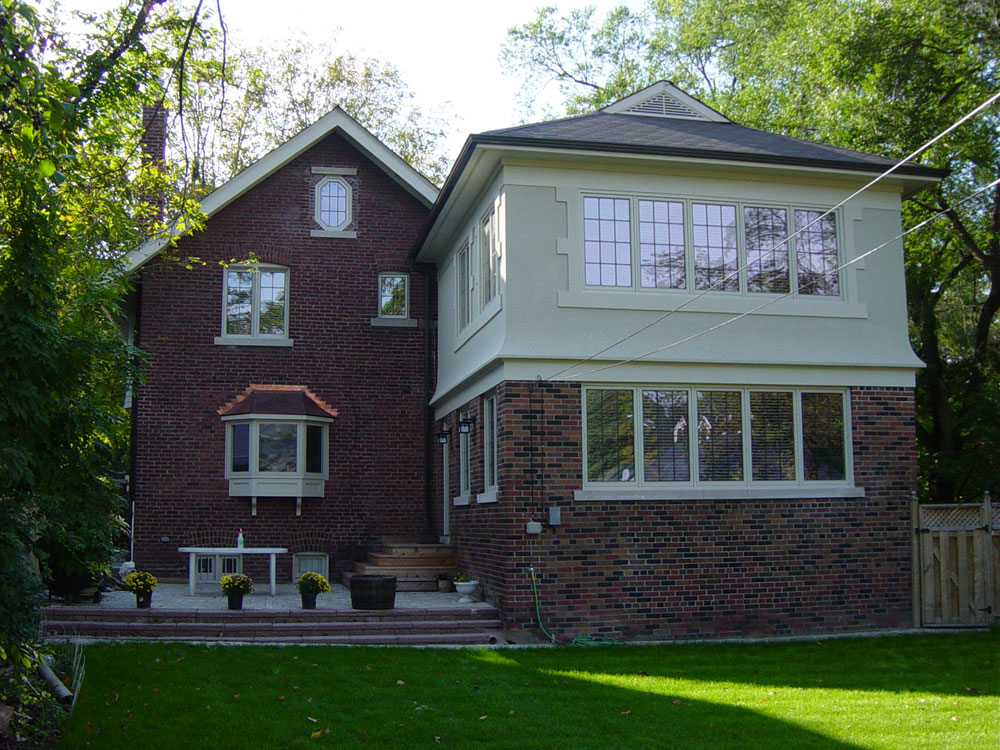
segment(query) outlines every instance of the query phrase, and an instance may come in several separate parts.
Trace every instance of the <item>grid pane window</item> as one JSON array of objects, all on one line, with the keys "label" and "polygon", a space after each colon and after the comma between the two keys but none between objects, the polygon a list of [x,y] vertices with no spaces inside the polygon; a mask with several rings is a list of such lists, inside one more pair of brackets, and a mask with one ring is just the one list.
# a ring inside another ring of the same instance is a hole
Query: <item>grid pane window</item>
[{"label": "grid pane window", "polygon": [[638,204],[641,287],[653,288],[683,289],[686,285],[686,271],[683,202],[640,200]]},{"label": "grid pane window", "polygon": [[407,283],[408,277],[404,274],[380,274],[379,279],[379,317],[405,318],[408,314]]},{"label": "grid pane window", "polygon": [[470,301],[472,289],[472,282],[469,247],[467,243],[459,250],[457,261],[458,265],[458,313],[460,330],[471,321],[471,308]]},{"label": "grid pane window", "polygon": [[754,292],[787,293],[789,289],[789,263],[787,243],[787,218],[785,209],[754,207],[744,207],[744,232],[746,249],[747,281],[747,291]]},{"label": "grid pane window", "polygon": [[266,335],[285,335],[285,298],[286,280],[285,273],[281,271],[261,270],[260,275],[259,333]]},{"label": "grid pane window", "polygon": [[348,191],[346,185],[338,180],[328,180],[319,187],[319,214],[320,222],[330,228],[337,228],[342,226],[347,222],[348,214]]},{"label": "grid pane window", "polygon": [[695,263],[695,286],[698,290],[712,288],[716,291],[739,291],[739,281],[737,271],[739,267],[737,235],[736,212],[735,206],[720,204],[692,203],[692,219],[693,247]]},{"label": "grid pane window", "polygon": [[796,228],[801,231],[796,238],[796,257],[798,272],[798,290],[800,294],[834,296],[839,294],[838,267],[838,252],[835,216],[831,214],[819,219],[823,212],[797,209],[795,213]]},{"label": "grid pane window", "polygon": [[737,391],[697,391],[697,415],[699,480],[704,481],[739,481],[743,479],[743,447],[741,394]]},{"label": "grid pane window", "polygon": [[259,427],[258,458],[258,470],[264,472],[295,472],[297,468],[297,425],[282,423],[261,423]]},{"label": "grid pane window", "polygon": [[226,312],[225,335],[252,335],[252,315],[253,275],[251,271],[245,270],[227,270],[226,275]]},{"label": "grid pane window", "polygon": [[587,430],[588,478],[592,481],[631,481],[635,479],[633,408],[633,390],[587,390],[586,404]]},{"label": "grid pane window", "polygon": [[495,297],[498,291],[499,279],[499,243],[496,212],[495,210],[482,220],[480,227],[480,250],[482,258],[483,302],[484,305]]},{"label": "grid pane window", "polygon": [[587,284],[602,286],[631,286],[631,239],[630,200],[606,197],[584,197],[584,210],[585,278]]},{"label": "grid pane window", "polygon": [[750,395],[751,447],[752,478],[756,481],[795,481],[795,462],[793,394],[789,392],[765,392],[752,391]]},{"label": "grid pane window", "polygon": [[843,480],[846,476],[844,434],[844,415],[843,396],[839,393],[806,393],[801,394],[802,403],[804,479],[809,480]]},{"label": "grid pane window", "polygon": [[643,444],[643,468],[645,481],[686,481],[690,479],[688,408],[688,394],[686,390],[643,390],[642,395]]},{"label": "grid pane window", "polygon": [[497,427],[496,396],[488,396],[483,403],[484,425],[484,461],[485,483],[486,489],[494,488],[497,483],[497,458],[496,449]]}]

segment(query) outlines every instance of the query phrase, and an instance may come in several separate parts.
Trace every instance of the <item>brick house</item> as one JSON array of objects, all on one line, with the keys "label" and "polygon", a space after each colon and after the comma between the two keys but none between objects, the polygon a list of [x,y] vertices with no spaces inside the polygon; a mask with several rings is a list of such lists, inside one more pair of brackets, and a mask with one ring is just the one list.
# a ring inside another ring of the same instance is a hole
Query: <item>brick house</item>
[{"label": "brick house", "polygon": [[[155,245],[137,251],[132,262],[141,272],[138,345],[151,353],[149,377],[135,398],[135,558],[142,566],[181,575],[179,543],[226,542],[240,525],[253,542],[290,548],[279,575],[294,573],[297,559],[351,560],[386,536],[430,533],[455,547],[461,564],[498,608],[512,639],[537,638],[535,579],[544,625],[561,638],[587,633],[660,638],[862,630],[911,623],[909,497],[914,484],[913,383],[919,362],[908,345],[900,228],[900,201],[943,175],[910,163],[838,207],[841,202],[894,163],[888,159],[743,128],[663,81],[592,114],[470,136],[440,194],[337,110],[205,199],[208,227],[178,244],[180,252],[209,262],[190,271],[162,260]],[[257,268],[239,266],[252,251]]]}]

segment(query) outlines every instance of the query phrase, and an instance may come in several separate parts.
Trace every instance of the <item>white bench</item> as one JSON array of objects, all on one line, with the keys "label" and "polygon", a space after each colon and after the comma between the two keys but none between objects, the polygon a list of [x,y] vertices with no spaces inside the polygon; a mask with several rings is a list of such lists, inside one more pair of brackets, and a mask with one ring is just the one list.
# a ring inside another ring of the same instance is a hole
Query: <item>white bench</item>
[{"label": "white bench", "polygon": [[227,556],[235,556],[247,554],[268,554],[270,558],[269,562],[270,578],[270,595],[274,596],[276,592],[276,555],[287,553],[287,548],[267,547],[181,547],[177,551],[189,554],[189,594],[194,595],[196,591],[197,556],[215,556],[214,571],[221,571],[221,558]]}]

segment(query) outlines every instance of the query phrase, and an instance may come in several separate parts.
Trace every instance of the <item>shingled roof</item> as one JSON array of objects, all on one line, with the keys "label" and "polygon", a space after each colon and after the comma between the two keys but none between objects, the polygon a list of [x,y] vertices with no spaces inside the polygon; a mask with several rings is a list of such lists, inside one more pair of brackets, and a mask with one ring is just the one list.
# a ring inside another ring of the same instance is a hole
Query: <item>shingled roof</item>
[{"label": "shingled roof", "polygon": [[300,385],[252,385],[231,401],[219,408],[216,412],[222,417],[230,417],[249,414],[292,415],[330,419],[338,417],[338,411],[332,408],[307,387]]}]

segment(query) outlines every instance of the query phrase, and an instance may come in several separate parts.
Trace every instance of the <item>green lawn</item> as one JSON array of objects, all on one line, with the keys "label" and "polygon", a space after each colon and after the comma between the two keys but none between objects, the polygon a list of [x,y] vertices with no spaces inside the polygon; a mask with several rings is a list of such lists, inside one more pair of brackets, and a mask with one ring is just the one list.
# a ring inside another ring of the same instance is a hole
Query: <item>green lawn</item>
[{"label": "green lawn", "polygon": [[97,645],[86,648],[86,677],[77,707],[66,729],[62,748],[285,748],[298,746],[401,748],[783,748],[995,748],[1000,741],[1000,630],[987,633],[958,633],[792,643],[486,650],[302,647],[223,647],[137,644]]}]

